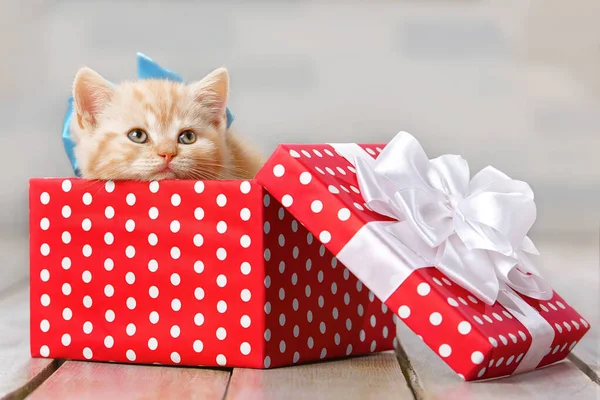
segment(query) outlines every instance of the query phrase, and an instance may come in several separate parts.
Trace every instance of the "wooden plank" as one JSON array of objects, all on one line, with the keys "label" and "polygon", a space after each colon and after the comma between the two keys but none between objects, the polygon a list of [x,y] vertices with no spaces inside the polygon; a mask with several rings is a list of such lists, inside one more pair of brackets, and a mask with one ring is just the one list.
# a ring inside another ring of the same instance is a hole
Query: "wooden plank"
[{"label": "wooden plank", "polygon": [[542,242],[538,245],[543,263],[540,267],[544,276],[552,285],[557,292],[575,308],[591,323],[592,328],[574,349],[571,359],[590,375],[593,380],[599,381],[600,369],[600,307],[600,290],[599,247],[597,242],[580,240],[576,243],[570,243],[566,241]]},{"label": "wooden plank", "polygon": [[103,399],[195,399],[199,400],[222,399],[225,393],[230,374],[229,370],[217,370],[205,368],[179,368],[159,366],[150,366],[84,362],[73,362],[65,363],[28,398],[33,400],[50,399],[75,399],[80,400]]},{"label": "wooden plank", "polygon": [[23,398],[34,389],[56,369],[56,363],[49,359],[31,359],[29,348],[29,297],[28,286],[23,282],[11,289],[0,294],[0,399],[13,399]]},{"label": "wooden plank", "polygon": [[400,367],[393,353],[387,352],[374,355],[328,362],[266,370],[235,369],[231,379],[227,394],[226,400],[267,400],[272,399],[277,400],[284,399],[288,400],[305,399],[311,400],[326,399],[343,399],[347,400],[358,399],[409,399],[413,398],[404,378]]}]

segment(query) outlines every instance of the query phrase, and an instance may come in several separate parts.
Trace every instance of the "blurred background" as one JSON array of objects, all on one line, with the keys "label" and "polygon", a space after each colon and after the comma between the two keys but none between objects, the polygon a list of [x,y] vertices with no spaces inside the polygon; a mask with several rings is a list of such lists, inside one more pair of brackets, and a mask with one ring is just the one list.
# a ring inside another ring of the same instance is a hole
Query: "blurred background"
[{"label": "blurred background", "polygon": [[402,129],[418,137],[432,158],[443,153],[461,153],[470,163],[473,172],[491,163],[514,178],[529,181],[537,195],[538,219],[532,235],[535,241],[587,244],[597,249],[600,214],[600,4],[599,0],[500,0],[496,1],[456,0],[417,0],[325,1],[321,0],[255,1],[128,0],[122,1],[58,0],[0,0],[0,150],[0,290],[26,278],[28,271],[28,178],[72,175],[59,135],[74,73],[82,66],[91,66],[113,82],[136,77],[135,52],[140,51],[190,80],[199,79],[217,66],[228,66],[232,80],[231,107],[237,118],[234,127],[268,154],[281,142],[385,142]]}]

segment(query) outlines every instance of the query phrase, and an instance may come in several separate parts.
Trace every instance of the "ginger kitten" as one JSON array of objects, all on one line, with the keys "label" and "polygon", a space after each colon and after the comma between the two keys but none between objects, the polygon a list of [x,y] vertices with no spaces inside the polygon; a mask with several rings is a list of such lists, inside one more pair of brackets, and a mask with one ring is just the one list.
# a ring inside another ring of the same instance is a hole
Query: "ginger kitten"
[{"label": "ginger kitten", "polygon": [[226,110],[229,86],[229,75],[225,68],[215,70],[199,82],[186,84],[163,80],[142,80],[114,85],[89,68],[82,68],[76,75],[73,88],[74,108],[71,129],[76,146],[75,153],[83,179],[124,180],[196,179],[207,180],[232,179],[252,179],[263,164],[256,152],[227,129]]}]

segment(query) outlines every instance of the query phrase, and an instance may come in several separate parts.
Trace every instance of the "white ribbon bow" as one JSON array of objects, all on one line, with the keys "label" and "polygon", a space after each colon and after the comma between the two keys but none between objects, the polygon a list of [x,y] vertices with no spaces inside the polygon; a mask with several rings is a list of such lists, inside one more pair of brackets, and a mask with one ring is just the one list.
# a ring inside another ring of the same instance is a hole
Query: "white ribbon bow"
[{"label": "white ribbon bow", "polygon": [[532,191],[527,183],[513,179],[489,165],[471,179],[467,162],[458,155],[446,155],[430,160],[417,140],[407,132],[401,132],[386,146],[377,159],[359,157],[355,159],[358,181],[363,198],[373,211],[399,221],[386,227],[389,232],[451,279],[487,304],[496,303],[500,279],[520,293],[536,299],[547,300],[552,297],[552,288],[539,275],[526,253],[539,254],[533,243],[526,235],[536,219],[536,208]]}]

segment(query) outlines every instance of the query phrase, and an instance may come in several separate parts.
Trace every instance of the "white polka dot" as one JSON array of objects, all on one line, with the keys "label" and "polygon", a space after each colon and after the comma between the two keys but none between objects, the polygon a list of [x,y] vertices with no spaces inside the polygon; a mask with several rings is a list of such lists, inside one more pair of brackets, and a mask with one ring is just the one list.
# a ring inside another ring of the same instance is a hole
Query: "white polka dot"
[{"label": "white polka dot", "polygon": [[315,213],[320,213],[323,209],[323,204],[320,200],[316,200],[311,203],[311,210]]},{"label": "white polka dot", "polygon": [[560,345],[557,345],[552,352],[552,354],[556,354],[559,350],[560,349]]},{"label": "white polka dot", "polygon": [[219,207],[224,207],[227,203],[227,197],[223,194],[219,194],[216,199],[216,202]]},{"label": "white polka dot", "polygon": [[576,330],[579,330],[580,324],[573,320],[570,322],[575,326]]},{"label": "white polka dot", "polygon": [[93,325],[90,321],[86,321],[83,325],[83,330],[85,334],[90,334],[93,330]]},{"label": "white polka dot", "polygon": [[539,304],[540,309],[541,309],[545,312],[549,312],[548,308],[543,304]]},{"label": "white polka dot", "polygon": [[105,318],[107,322],[112,322],[114,321],[116,316],[114,311],[110,309],[105,312]]},{"label": "white polka dot", "polygon": [[285,341],[281,340],[280,343],[279,347],[280,349],[280,353],[284,354],[286,349],[286,345]]},{"label": "white polka dot", "polygon": [[520,353],[516,360],[517,364],[518,363],[520,362],[524,355],[524,353]]},{"label": "white polka dot", "polygon": [[155,207],[151,207],[149,210],[149,218],[155,220],[153,219],[157,219],[159,215],[159,210]]},{"label": "white polka dot", "polygon": [[429,284],[422,282],[417,287],[417,291],[420,296],[425,296],[429,294],[431,289]]},{"label": "white polka dot", "polygon": [[179,299],[176,298],[171,301],[171,307],[173,311],[177,311],[176,312],[181,310],[182,303],[181,302]]},{"label": "white polka dot", "polygon": [[196,326],[202,326],[204,323],[205,319],[202,313],[196,313],[194,317],[194,322]]},{"label": "white polka dot", "polygon": [[240,185],[240,190],[242,194],[247,194],[249,193],[251,189],[251,185],[250,182],[246,181],[242,181]]},{"label": "white polka dot", "polygon": [[240,239],[240,245],[244,248],[248,248],[251,244],[251,239],[249,235],[243,235]]},{"label": "white polka dot", "polygon": [[508,339],[503,335],[499,335],[499,338],[504,345],[507,345],[508,343]]},{"label": "white polka dot", "polygon": [[573,341],[569,347],[569,351],[572,351],[577,344],[577,341],[574,341],[574,343]]},{"label": "white polka dot", "polygon": [[507,318],[512,319],[513,317],[510,313],[505,310],[502,311],[502,312]]},{"label": "white polka dot", "polygon": [[170,281],[172,285],[177,286],[181,283],[181,278],[179,274],[175,273],[172,273],[170,277]]},{"label": "white polka dot", "polygon": [[135,278],[136,278],[134,273],[132,272],[128,272],[125,277],[126,282],[131,285],[132,284],[135,282]]},{"label": "white polka dot", "polygon": [[195,297],[197,300],[201,300],[204,298],[205,294],[203,288],[197,287],[194,292]]},{"label": "white polka dot", "polygon": [[266,193],[263,199],[263,203],[265,207],[268,207],[270,204],[270,196],[267,194]]},{"label": "white polka dot", "polygon": [[312,178],[312,174],[310,172],[306,172],[306,171],[301,173],[299,179],[301,184],[306,185],[307,185],[311,182]]},{"label": "white polka dot", "polygon": [[84,283],[90,283],[92,279],[92,275],[90,271],[86,270],[82,272],[82,279]]},{"label": "white polka dot", "polygon": [[227,310],[227,304],[224,300],[220,300],[217,304],[217,311],[220,313],[225,313]]},{"label": "white polka dot", "polygon": [[136,201],[136,197],[133,193],[129,193],[126,197],[126,203],[130,206],[131,206],[135,205]]},{"label": "white polka dot", "polygon": [[580,320],[583,326],[587,329],[589,326],[589,325],[586,320],[585,320],[582,318],[580,318]]},{"label": "white polka dot", "polygon": [[311,158],[311,154],[307,151],[305,150],[301,150],[302,153],[305,157],[310,158]]},{"label": "white polka dot", "polygon": [[451,298],[448,298],[447,300],[448,304],[454,307],[458,307],[459,304],[458,303],[455,299]]},{"label": "white polka dot", "polygon": [[561,302],[560,301],[556,301],[556,305],[557,305],[562,309],[566,309],[566,306]]},{"label": "white polka dot", "polygon": [[68,218],[71,216],[72,212],[70,206],[66,205],[64,206],[63,207],[61,213],[64,218]]},{"label": "white polka dot", "polygon": [[158,269],[158,262],[155,260],[150,260],[148,263],[148,268],[150,272],[156,272]]},{"label": "white polka dot", "polygon": [[50,328],[50,324],[48,320],[45,319],[40,322],[40,330],[43,332],[48,332]]},{"label": "white polka dot", "polygon": [[149,188],[150,192],[155,193],[157,193],[160,187],[159,182],[155,181],[151,181],[149,185]]},{"label": "white polka dot", "polygon": [[48,256],[50,253],[50,246],[47,244],[45,243],[40,246],[40,253],[44,256]]},{"label": "white polka dot", "polygon": [[499,321],[502,321],[503,320],[501,316],[498,314],[494,312],[493,314],[492,312],[493,317]]},{"label": "white polka dot", "polygon": [[61,342],[63,345],[64,346],[69,346],[71,343],[71,337],[68,333],[64,333],[61,338]]},{"label": "white polka dot", "polygon": [[43,192],[40,196],[40,202],[45,205],[47,205],[48,204],[50,200],[50,196],[47,192]]},{"label": "white polka dot", "polygon": [[468,334],[471,330],[471,328],[472,328],[470,323],[466,321],[463,321],[459,323],[458,328],[459,333],[460,333],[464,335]]},{"label": "white polka dot", "polygon": [[171,196],[171,204],[176,207],[180,205],[181,203],[181,196],[178,194],[176,193]]},{"label": "white polka dot", "polygon": [[509,365],[513,362],[513,361],[515,357],[514,355],[511,355],[506,362],[507,367]]},{"label": "white polka dot", "polygon": [[429,320],[432,325],[436,326],[440,325],[442,321],[442,317],[440,313],[439,312],[435,312],[430,315]]},{"label": "white polka dot", "polygon": [[92,350],[88,347],[87,347],[83,349],[83,354],[84,358],[88,359],[88,360],[92,358],[93,356]]},{"label": "white polka dot", "polygon": [[222,354],[218,354],[216,358],[216,361],[219,366],[225,366],[227,362],[226,357]]},{"label": "white polka dot", "polygon": [[493,323],[493,320],[487,315],[483,315],[483,317],[487,322],[492,323]]},{"label": "white polka dot", "polygon": [[278,164],[274,166],[273,171],[273,175],[276,177],[282,177],[285,173],[285,169],[283,165],[279,164]]},{"label": "white polka dot", "polygon": [[251,350],[251,347],[249,343],[247,342],[243,342],[240,346],[240,350],[241,354],[246,355],[250,354]]},{"label": "white polka dot", "polygon": [[136,353],[132,350],[130,349],[126,351],[126,356],[128,360],[133,362],[134,361],[136,360]]},{"label": "white polka dot", "polygon": [[177,247],[172,247],[170,251],[170,256],[175,260],[179,259],[181,255],[181,252],[179,248]]},{"label": "white polka dot", "polygon": [[89,308],[92,306],[93,302],[92,298],[89,295],[85,295],[83,299],[83,303],[84,307]]},{"label": "white polka dot", "polygon": [[157,324],[160,318],[160,317],[157,311],[152,311],[149,316],[149,319],[152,324]]},{"label": "white polka dot", "polygon": [[134,221],[130,219],[126,221],[125,228],[128,232],[133,232],[135,228],[135,221]]},{"label": "white polka dot", "polygon": [[112,348],[114,345],[114,339],[112,336],[108,335],[109,336],[106,336],[104,340],[104,344],[106,348]]},{"label": "white polka dot", "polygon": [[68,321],[72,319],[73,313],[71,309],[67,307],[63,309],[62,316],[64,320]]},{"label": "white polka dot", "polygon": [[201,181],[196,181],[194,185],[194,191],[199,194],[203,192],[205,187],[204,183]]},{"label": "white polka dot", "polygon": [[484,355],[480,351],[476,351],[471,354],[471,360],[474,364],[478,365],[482,363],[484,360]]},{"label": "white polka dot", "polygon": [[115,183],[111,180],[110,180],[105,183],[105,188],[106,192],[111,193],[114,191],[115,187]]},{"label": "white polka dot", "polygon": [[500,357],[497,361],[496,363],[496,367],[500,366],[504,360],[504,357]]},{"label": "white polka dot", "polygon": [[251,323],[251,320],[249,316],[247,315],[243,315],[240,320],[240,324],[243,328],[247,328],[250,327]]},{"label": "white polka dot", "polygon": [[222,261],[226,259],[227,255],[227,251],[223,248],[218,248],[216,254],[217,258]]},{"label": "white polka dot", "polygon": [[226,328],[221,327],[217,329],[216,334],[217,339],[222,340],[226,339],[227,333],[225,329]]},{"label": "white polka dot", "polygon": [[201,220],[203,219],[205,214],[203,208],[199,207],[197,207],[194,212],[194,216],[196,220]]},{"label": "white polka dot", "polygon": [[409,317],[411,313],[411,311],[409,307],[405,305],[401,305],[403,306],[399,307],[398,314],[399,317],[403,319],[405,319]]},{"label": "white polka dot", "polygon": [[560,325],[557,323],[554,324],[556,329],[559,333],[562,333],[562,329],[561,325]]},{"label": "white polka dot", "polygon": [[283,196],[281,201],[282,205],[286,207],[290,207],[293,203],[293,199],[291,195],[287,194]]},{"label": "white polka dot", "polygon": [[131,297],[129,297],[126,301],[127,308],[131,310],[135,309],[136,307],[136,302],[135,298]]},{"label": "white polka dot", "polygon": [[445,358],[451,355],[452,351],[452,347],[447,344],[443,344],[439,347],[438,352],[440,355],[440,356]]},{"label": "white polka dot", "polygon": [[50,223],[49,219],[44,217],[40,221],[40,228],[45,231],[45,230],[49,229],[50,225]]},{"label": "white polka dot", "polygon": [[153,337],[148,340],[148,348],[153,351],[157,349],[158,347],[158,340],[155,338]]},{"label": "white polka dot", "polygon": [[104,288],[104,292],[107,297],[111,297],[114,295],[115,291],[113,286],[109,284],[107,284]]},{"label": "white polka dot", "polygon": [[170,330],[170,335],[174,338],[176,338],[180,336],[181,331],[178,325],[173,325]]},{"label": "white polka dot", "polygon": [[330,242],[331,238],[331,234],[327,231],[322,231],[319,235],[319,240],[324,244],[326,244]]},{"label": "white polka dot", "polygon": [[151,286],[149,289],[149,296],[152,298],[156,299],[159,295],[159,289],[155,286]]},{"label": "white polka dot", "polygon": [[170,224],[170,228],[171,232],[175,233],[179,232],[180,228],[180,224],[179,221],[175,220],[173,220]]},{"label": "white polka dot", "polygon": [[280,314],[279,318],[279,322],[280,326],[284,326],[286,321],[286,318],[284,314],[282,314],[284,313]]},{"label": "white polka dot", "polygon": [[40,278],[43,282],[47,282],[50,278],[50,274],[48,270],[46,269],[42,269],[40,272]]},{"label": "white polka dot", "polygon": [[514,334],[510,333],[508,333],[508,335],[512,341],[513,343],[517,343],[518,339],[517,338]]},{"label": "white polka dot", "polygon": [[111,206],[107,206],[105,209],[105,217],[108,219],[112,219],[115,215],[115,211],[113,207]]},{"label": "white polka dot", "polygon": [[195,340],[193,344],[193,348],[196,353],[199,353],[203,351],[204,346],[202,341],[200,340]]},{"label": "white polka dot", "polygon": [[490,343],[493,347],[497,347],[498,345],[498,343],[496,339],[492,337],[489,337],[488,339]]},{"label": "white polka dot", "polygon": [[299,158],[301,157],[299,153],[298,152],[294,150],[290,150],[289,154],[293,157],[295,158]]},{"label": "white polka dot", "polygon": [[300,329],[298,325],[295,325],[293,329],[293,333],[294,337],[298,338],[300,331]]},{"label": "white polka dot", "polygon": [[243,208],[240,212],[240,218],[244,221],[248,221],[251,217],[251,213],[249,209],[247,208]]},{"label": "white polka dot", "polygon": [[242,301],[247,302],[251,299],[251,294],[250,290],[246,289],[243,289],[241,292],[241,297]]},{"label": "white polka dot", "polygon": [[110,232],[106,232],[104,236],[104,240],[107,245],[112,245],[114,242],[114,235]]},{"label": "white polka dot", "polygon": [[133,258],[135,255],[136,251],[134,247],[130,245],[126,247],[126,256],[129,258]]}]

